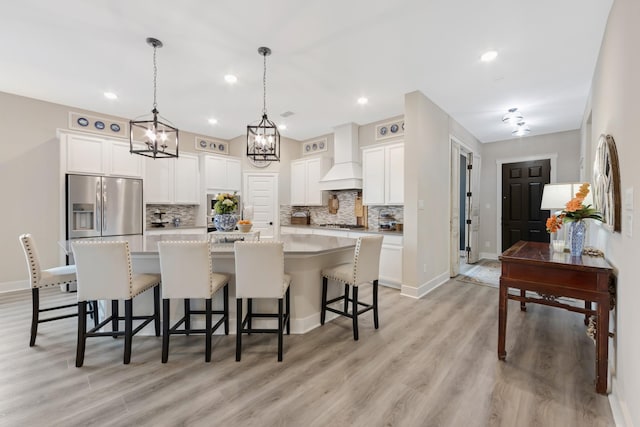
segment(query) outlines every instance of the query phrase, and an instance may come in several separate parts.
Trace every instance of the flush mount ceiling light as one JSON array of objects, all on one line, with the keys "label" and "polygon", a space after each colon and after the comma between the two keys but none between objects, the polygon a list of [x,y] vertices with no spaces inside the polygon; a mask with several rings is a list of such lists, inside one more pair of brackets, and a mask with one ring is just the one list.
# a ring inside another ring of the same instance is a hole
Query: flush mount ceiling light
[{"label": "flush mount ceiling light", "polygon": [[234,75],[228,74],[224,76],[225,81],[230,84],[233,84],[237,82],[237,77]]},{"label": "flush mount ceiling light", "polygon": [[368,103],[368,98],[364,97],[359,97],[357,101],[359,105],[364,105]]},{"label": "flush mount ceiling light", "polygon": [[263,107],[261,120],[247,126],[247,157],[254,162],[263,162],[280,161],[280,135],[277,125],[268,119],[266,105],[266,57],[271,54],[271,50],[267,47],[260,47],[257,52],[263,56]]},{"label": "flush mount ceiling light", "polygon": [[527,135],[531,132],[529,127],[527,126],[525,122],[522,121],[517,123],[517,128],[512,131],[512,135],[517,136],[523,136]]},{"label": "flush mount ceiling light", "polygon": [[216,125],[218,122],[218,120],[214,118],[210,118],[209,120],[208,118],[208,123],[212,125]]},{"label": "flush mount ceiling light", "polygon": [[[164,118],[160,116],[157,107],[157,74],[156,51],[163,46],[161,41],[151,37],[146,39],[147,44],[153,47],[153,65],[154,69],[153,82],[153,108],[151,112],[151,116],[142,116],[130,121],[130,153],[153,158],[174,158],[178,157],[178,129],[173,126]],[[134,148],[134,141],[142,140],[147,147],[141,148]]]},{"label": "flush mount ceiling light", "polygon": [[492,51],[488,51],[481,55],[480,59],[484,62],[490,62],[496,59],[497,55],[498,55],[497,51],[491,50]]},{"label": "flush mount ceiling light", "polygon": [[117,94],[116,94],[112,92],[104,92],[104,97],[111,100],[114,100],[118,98]]},{"label": "flush mount ceiling light", "polygon": [[280,124],[279,126],[278,124],[278,129],[282,130],[286,130],[287,128],[286,124]]},{"label": "flush mount ceiling light", "polygon": [[509,108],[508,113],[504,115],[502,119],[503,123],[515,125],[523,120],[523,116],[519,111],[518,113],[517,108]]}]

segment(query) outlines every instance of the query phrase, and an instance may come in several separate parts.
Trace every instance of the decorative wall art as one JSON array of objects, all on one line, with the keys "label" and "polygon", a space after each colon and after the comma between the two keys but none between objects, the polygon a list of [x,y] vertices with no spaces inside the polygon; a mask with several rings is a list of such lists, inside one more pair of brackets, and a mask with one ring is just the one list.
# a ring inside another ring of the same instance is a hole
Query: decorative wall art
[{"label": "decorative wall art", "polygon": [[327,151],[327,142],[326,138],[321,139],[307,142],[302,144],[302,155],[307,155]]},{"label": "decorative wall art", "polygon": [[75,112],[69,112],[69,129],[100,134],[115,137],[128,138],[127,122],[114,120],[106,118],[93,116]]},{"label": "decorative wall art", "polygon": [[398,121],[387,123],[381,124],[376,126],[376,134],[375,139],[380,140],[389,138],[398,137],[404,135],[404,120],[402,119],[396,120]]},{"label": "decorative wall art", "polygon": [[212,153],[229,155],[229,146],[228,142],[211,138],[200,136],[195,136],[195,150],[206,151]]},{"label": "decorative wall art", "polygon": [[602,134],[599,138],[598,144],[595,156],[593,176],[594,204],[596,209],[602,214],[605,225],[610,231],[617,232],[621,232],[621,196],[619,162],[614,138],[610,135],[606,135]]}]

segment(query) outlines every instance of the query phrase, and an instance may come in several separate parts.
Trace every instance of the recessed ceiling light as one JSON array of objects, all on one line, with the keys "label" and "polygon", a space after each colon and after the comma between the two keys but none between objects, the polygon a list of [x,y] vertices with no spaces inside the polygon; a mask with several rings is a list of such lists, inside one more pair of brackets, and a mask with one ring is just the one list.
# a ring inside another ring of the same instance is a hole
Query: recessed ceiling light
[{"label": "recessed ceiling light", "polygon": [[480,59],[484,62],[490,62],[496,59],[498,52],[493,50],[490,50],[481,55]]},{"label": "recessed ceiling light", "polygon": [[211,119],[208,119],[209,124],[214,125],[216,125],[218,122],[218,120],[214,118],[209,118]]},{"label": "recessed ceiling light", "polygon": [[278,129],[282,130],[286,130],[287,128],[286,124],[279,124],[278,127]]},{"label": "recessed ceiling light", "polygon": [[364,105],[368,103],[368,98],[364,97],[359,97],[357,101],[359,105]]},{"label": "recessed ceiling light", "polygon": [[114,100],[118,98],[118,97],[115,93],[111,92],[104,92],[105,99],[106,98],[112,100]]},{"label": "recessed ceiling light", "polygon": [[225,81],[230,84],[233,84],[237,82],[237,77],[234,75],[228,74],[224,76]]}]

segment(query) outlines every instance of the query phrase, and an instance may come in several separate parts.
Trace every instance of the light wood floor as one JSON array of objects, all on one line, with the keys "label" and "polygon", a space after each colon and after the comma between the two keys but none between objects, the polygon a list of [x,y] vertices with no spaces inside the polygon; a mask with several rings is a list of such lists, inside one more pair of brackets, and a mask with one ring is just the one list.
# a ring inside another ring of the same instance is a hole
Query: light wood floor
[{"label": "light wood floor", "polygon": [[[496,358],[498,291],[492,288],[452,280],[419,301],[400,296],[398,290],[380,288],[380,330],[374,330],[370,314],[360,321],[360,341],[353,342],[349,319],[338,319],[305,335],[285,336],[284,362],[276,363],[276,335],[255,335],[245,338],[241,363],[234,360],[235,336],[215,336],[212,363],[204,363],[204,339],[198,336],[173,338],[168,365],[161,364],[161,339],[153,337],[134,337],[132,363],[122,365],[122,339],[89,338],[84,368],[75,368],[76,318],[41,325],[35,348],[28,348],[30,292],[18,292],[0,295],[0,426],[181,426],[494,426],[603,426],[614,425],[607,398],[594,392],[594,347],[578,314],[531,304],[527,312],[521,313],[516,302],[510,301],[506,364]],[[43,292],[44,298],[73,300],[76,296],[52,290]]]}]

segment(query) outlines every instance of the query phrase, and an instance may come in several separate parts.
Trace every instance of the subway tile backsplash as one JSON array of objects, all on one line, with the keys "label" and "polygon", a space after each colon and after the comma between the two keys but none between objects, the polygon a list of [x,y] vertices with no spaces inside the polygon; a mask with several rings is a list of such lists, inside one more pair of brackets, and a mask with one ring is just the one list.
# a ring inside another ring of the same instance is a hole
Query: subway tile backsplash
[{"label": "subway tile backsplash", "polygon": [[[292,213],[300,211],[309,212],[311,217],[311,224],[337,223],[356,224],[355,207],[355,201],[358,191],[352,191],[346,190],[342,191],[330,192],[330,194],[336,194],[339,201],[339,208],[336,214],[329,213],[328,206],[313,206],[305,207],[286,205],[280,205],[280,225],[290,225],[290,218]],[[403,223],[403,206],[368,206],[368,225],[369,229],[377,229],[379,224],[379,216],[382,211],[389,213],[395,217],[396,222]]]}]

